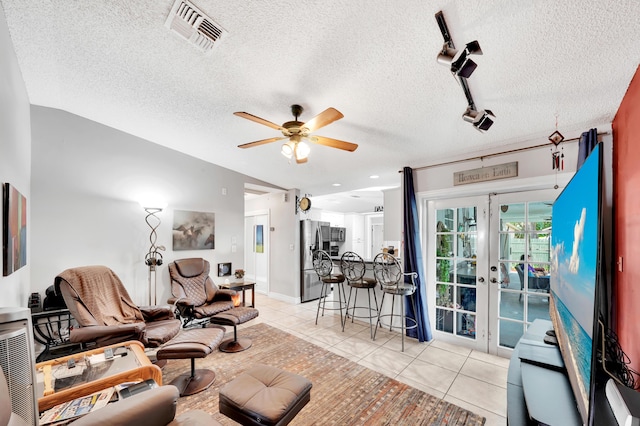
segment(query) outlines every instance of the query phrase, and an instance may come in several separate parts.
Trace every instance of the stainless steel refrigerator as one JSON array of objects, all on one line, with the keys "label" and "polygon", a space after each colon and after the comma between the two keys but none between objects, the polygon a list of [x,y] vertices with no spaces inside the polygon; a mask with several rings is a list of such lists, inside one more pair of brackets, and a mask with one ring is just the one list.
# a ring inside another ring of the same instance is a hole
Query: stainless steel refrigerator
[{"label": "stainless steel refrigerator", "polygon": [[[313,267],[313,254],[316,250],[324,248],[324,243],[329,241],[328,231],[330,226],[330,222],[324,222],[306,219],[300,221],[300,235],[301,239],[300,250],[300,263],[301,267],[300,282],[301,302],[305,302],[318,299],[321,293],[321,283]],[[323,228],[324,227],[325,235],[323,238]]]}]

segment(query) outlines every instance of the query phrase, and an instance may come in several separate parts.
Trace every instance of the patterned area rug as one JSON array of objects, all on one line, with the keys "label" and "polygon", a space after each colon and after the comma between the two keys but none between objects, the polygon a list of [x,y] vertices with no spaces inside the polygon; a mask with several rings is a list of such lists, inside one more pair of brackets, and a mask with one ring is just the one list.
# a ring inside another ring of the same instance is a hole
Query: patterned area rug
[{"label": "patterned area rug", "polygon": [[[297,425],[484,425],[485,419],[480,416],[376,372],[274,327],[262,323],[239,330],[240,337],[252,338],[253,346],[246,351],[230,354],[217,351],[202,359],[196,359],[196,369],[205,368],[213,370],[216,374],[216,380],[210,388],[192,396],[180,398],[178,404],[178,413],[197,408],[208,412],[224,425],[237,425],[234,421],[219,413],[218,404],[219,388],[254,364],[266,364],[302,375],[312,381],[311,399],[290,424]],[[190,360],[170,360],[163,370],[163,383],[168,384],[173,378],[190,370]]]}]

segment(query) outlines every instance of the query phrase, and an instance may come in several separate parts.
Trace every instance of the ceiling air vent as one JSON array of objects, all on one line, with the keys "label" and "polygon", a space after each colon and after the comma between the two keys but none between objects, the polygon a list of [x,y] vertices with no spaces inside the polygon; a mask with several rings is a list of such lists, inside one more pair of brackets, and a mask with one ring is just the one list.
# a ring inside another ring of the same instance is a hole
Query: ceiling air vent
[{"label": "ceiling air vent", "polygon": [[227,32],[211,18],[207,16],[193,4],[185,0],[176,0],[166,21],[165,26],[189,41],[198,49],[206,53],[211,52],[213,48],[219,44]]}]

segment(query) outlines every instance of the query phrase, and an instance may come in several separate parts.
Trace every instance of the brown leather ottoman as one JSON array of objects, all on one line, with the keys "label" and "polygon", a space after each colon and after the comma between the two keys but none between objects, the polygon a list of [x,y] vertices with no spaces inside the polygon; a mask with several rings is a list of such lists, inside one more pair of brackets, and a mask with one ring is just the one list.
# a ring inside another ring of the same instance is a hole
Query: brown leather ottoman
[{"label": "brown leather ottoman", "polygon": [[219,345],[219,349],[224,352],[229,352],[233,353],[245,350],[251,347],[252,343],[250,339],[246,338],[242,338],[238,339],[237,334],[237,325],[248,321],[255,318],[259,315],[259,311],[257,309],[249,307],[236,307],[229,310],[216,314],[210,318],[210,323],[229,326],[233,326],[234,332],[234,336],[233,340],[228,340]]},{"label": "brown leather ottoman", "polygon": [[225,331],[223,327],[210,326],[206,328],[200,328],[184,329],[175,337],[160,348],[156,354],[157,359],[191,359],[191,372],[179,376],[170,383],[177,387],[180,392],[180,396],[186,396],[194,394],[207,389],[215,380],[215,372],[205,369],[195,369],[195,358],[204,358],[209,354],[217,347],[224,337]]},{"label": "brown leather ottoman", "polygon": [[243,373],[222,387],[219,392],[219,409],[221,413],[244,425],[287,425],[310,400],[310,391],[313,385],[309,380],[299,375],[266,365],[256,365]]}]

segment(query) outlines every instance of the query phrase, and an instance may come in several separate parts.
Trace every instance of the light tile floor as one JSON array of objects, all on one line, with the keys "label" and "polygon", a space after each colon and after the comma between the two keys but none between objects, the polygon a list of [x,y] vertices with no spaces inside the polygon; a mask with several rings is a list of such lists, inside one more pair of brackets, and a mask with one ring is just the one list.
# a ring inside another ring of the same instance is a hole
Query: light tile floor
[{"label": "light tile floor", "polygon": [[338,312],[326,311],[315,325],[317,301],[293,305],[256,293],[256,306],[260,312],[259,317],[243,325],[249,326],[262,322],[281,329],[362,365],[485,417],[487,426],[506,425],[506,379],[509,360],[436,340],[420,343],[413,339],[405,338],[405,351],[401,352],[400,332],[378,329],[375,342],[371,340],[369,322],[348,322],[343,333]]}]

